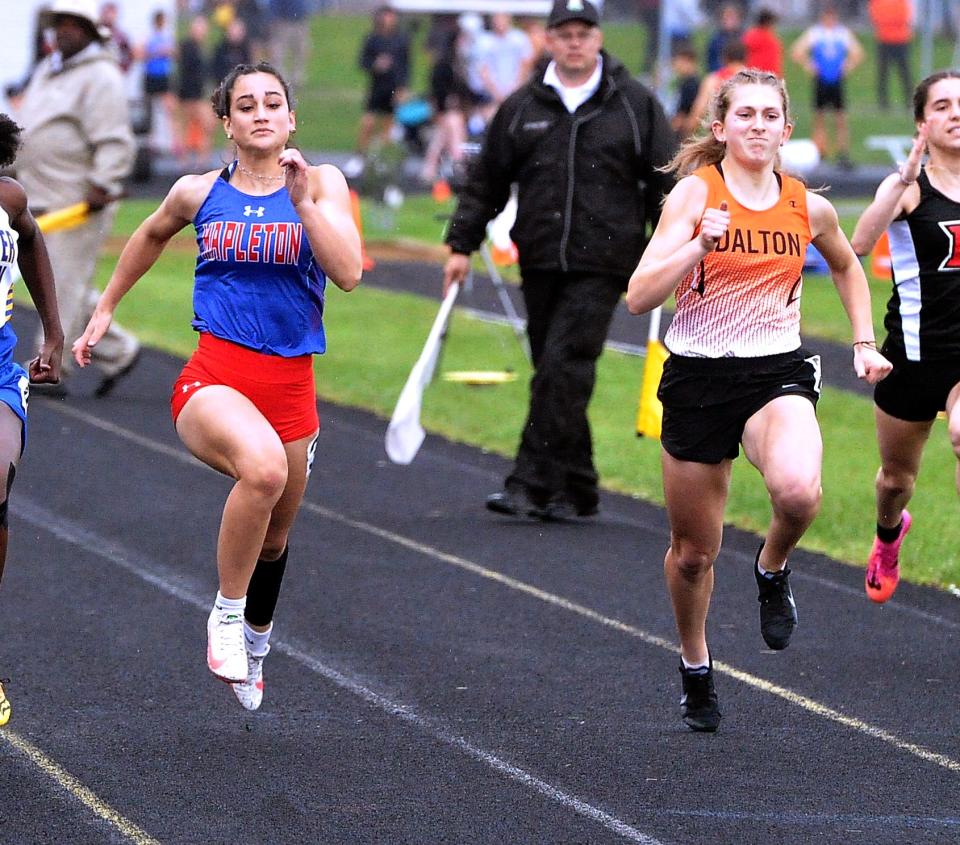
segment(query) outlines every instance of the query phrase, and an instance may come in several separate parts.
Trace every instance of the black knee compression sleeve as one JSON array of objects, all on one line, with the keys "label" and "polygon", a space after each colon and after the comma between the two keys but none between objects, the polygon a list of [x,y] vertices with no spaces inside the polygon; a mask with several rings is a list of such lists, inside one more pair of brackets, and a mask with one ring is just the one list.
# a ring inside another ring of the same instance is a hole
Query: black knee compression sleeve
[{"label": "black knee compression sleeve", "polygon": [[265,626],[271,623],[278,598],[288,556],[289,547],[287,546],[279,558],[272,561],[258,560],[247,590],[246,606],[244,616],[251,625]]},{"label": "black knee compression sleeve", "polygon": [[16,469],[15,465],[11,463],[9,467],[6,488],[6,496],[0,507],[0,527],[4,528],[8,528],[8,512],[9,496],[16,474]]}]

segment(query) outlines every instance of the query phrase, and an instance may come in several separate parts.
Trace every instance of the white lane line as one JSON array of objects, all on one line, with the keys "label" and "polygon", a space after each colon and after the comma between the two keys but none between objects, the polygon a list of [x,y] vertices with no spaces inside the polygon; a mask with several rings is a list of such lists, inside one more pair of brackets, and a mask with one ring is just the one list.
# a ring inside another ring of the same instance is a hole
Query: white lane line
[{"label": "white lane line", "polygon": [[[638,639],[645,643],[679,655],[679,648],[671,641],[625,622],[605,615],[593,609],[481,565],[388,530],[344,515],[323,506],[305,501],[302,507],[323,517],[464,570],[573,613]],[[714,661],[714,670],[727,675],[753,688],[781,698],[813,714],[827,719],[862,734],[875,738],[926,761],[960,774],[960,761],[899,738],[895,734],[834,709],[811,698],[720,661]]]},{"label": "white lane line", "polygon": [[[418,456],[418,461],[456,468],[461,473],[488,480],[495,484],[502,483],[503,473],[464,462],[435,449],[424,448]],[[941,615],[905,604],[894,597],[881,607],[873,607],[874,612],[882,613],[897,612],[955,631],[960,629],[960,622],[945,617]],[[604,510],[603,521],[594,524],[601,525],[605,522],[612,522],[641,530],[655,536],[661,537],[665,548],[669,541],[669,533],[665,518],[661,526],[643,522],[623,512]],[[794,569],[791,576],[795,581],[812,583],[859,600],[864,598],[862,583],[855,587],[799,569]],[[324,426],[342,431],[349,431],[351,437],[361,438],[382,448],[383,433],[369,431],[335,420],[324,420]],[[722,552],[723,557],[737,559],[749,565],[755,562],[755,552],[747,553],[725,548]],[[960,591],[954,593],[960,599]]]},{"label": "white lane line", "polygon": [[[373,690],[362,682],[318,659],[293,641],[274,637],[271,642],[272,649],[288,656],[334,684],[360,698],[368,704],[459,750],[480,763],[538,793],[545,798],[594,822],[629,841],[643,845],[663,845],[659,841],[600,808],[532,774],[471,742],[447,728],[440,720],[420,714],[412,708]],[[32,526],[114,565],[171,596],[198,609],[206,615],[209,611],[210,597],[203,598],[162,564],[107,539],[71,520],[49,510],[32,500],[19,496],[10,502],[12,513]],[[135,840],[146,845],[154,840]],[[40,767],[49,774],[47,767]]]},{"label": "white lane line", "polygon": [[[304,501],[302,508],[336,522],[492,581],[635,638],[647,644],[678,654],[679,648],[671,641],[577,603],[476,563],[364,521],[355,519],[315,503]],[[779,697],[812,714],[834,722],[859,733],[884,742],[897,749],[960,775],[960,761],[900,738],[896,734],[830,707],[804,695],[723,662],[714,662],[714,669],[757,690]],[[207,468],[184,451],[180,451],[57,402],[55,408],[144,447],[164,454],[190,466]]]},{"label": "white lane line", "polygon": [[24,756],[59,787],[129,840],[137,845],[158,845],[160,843],[97,796],[94,792],[43,752],[15,731],[5,727],[0,733],[0,739]]}]

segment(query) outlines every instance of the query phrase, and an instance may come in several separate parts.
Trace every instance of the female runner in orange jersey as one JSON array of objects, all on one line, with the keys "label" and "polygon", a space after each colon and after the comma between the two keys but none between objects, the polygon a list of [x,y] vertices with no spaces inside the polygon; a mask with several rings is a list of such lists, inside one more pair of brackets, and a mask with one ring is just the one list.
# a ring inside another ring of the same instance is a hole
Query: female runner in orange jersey
[{"label": "female runner in orange jersey", "polygon": [[650,311],[676,292],[676,312],[664,342],[670,351],[658,394],[664,406],[662,468],[671,539],[665,558],[665,573],[680,638],[682,687],[681,716],[696,731],[716,731],[720,718],[705,631],[732,465],[741,444],[749,461],[761,472],[772,504],[772,520],[757,554],[754,573],[759,593],[761,633],[770,649],[785,649],[798,619],[788,580],[787,558],[818,512],[821,496],[822,441],[814,409],[820,390],[819,357],[802,349],[799,331],[802,267],[807,245],[812,241],[826,260],[853,329],[853,365],[858,376],[873,384],[889,373],[890,363],[876,350],[868,287],[861,265],[839,227],[836,212],[828,201],[779,170],[779,150],[792,133],[786,89],[778,76],[749,69],[738,72],[719,88],[712,105],[712,122],[705,136],[688,140],[668,167],[682,177],[666,199],[660,222],[630,280],[626,300],[632,314]]}]

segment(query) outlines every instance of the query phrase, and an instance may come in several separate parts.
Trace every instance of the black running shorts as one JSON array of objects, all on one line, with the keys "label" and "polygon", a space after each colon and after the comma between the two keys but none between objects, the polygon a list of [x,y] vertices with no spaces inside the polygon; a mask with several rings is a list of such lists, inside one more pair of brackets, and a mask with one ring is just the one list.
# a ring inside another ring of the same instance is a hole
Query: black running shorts
[{"label": "black running shorts", "polygon": [[946,407],[946,400],[950,392],[960,381],[960,359],[910,361],[885,346],[882,352],[893,364],[893,371],[874,387],[874,401],[877,406],[892,417],[909,422],[924,422],[932,420]]},{"label": "black running shorts", "polygon": [[671,355],[666,361],[658,393],[663,409],[661,442],[665,450],[676,459],[708,464],[715,464],[739,456],[739,447],[745,426],[750,417],[775,398],[785,395],[804,395],[816,406],[820,394],[821,378],[820,357],[801,348],[793,352],[754,358],[699,358]]},{"label": "black running shorts", "polygon": [[842,81],[831,83],[816,80],[814,87],[814,105],[816,110],[822,110],[831,109],[839,111],[843,111],[845,107],[844,87]]}]

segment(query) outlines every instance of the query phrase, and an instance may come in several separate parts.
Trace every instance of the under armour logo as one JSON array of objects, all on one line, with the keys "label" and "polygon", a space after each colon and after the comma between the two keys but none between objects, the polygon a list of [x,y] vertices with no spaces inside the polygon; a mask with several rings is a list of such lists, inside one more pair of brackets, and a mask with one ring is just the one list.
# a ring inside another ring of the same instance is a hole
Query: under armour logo
[{"label": "under armour logo", "polygon": [[258,217],[263,217],[265,210],[264,206],[260,206],[255,209],[251,205],[246,205],[243,214],[248,217],[252,215],[256,215]]},{"label": "under armour logo", "polygon": [[570,0],[567,4],[567,10],[571,12],[581,12],[584,10],[583,3],[579,0]]}]

